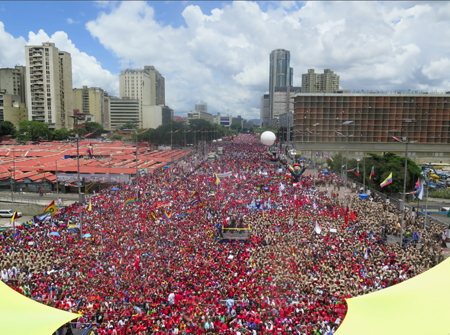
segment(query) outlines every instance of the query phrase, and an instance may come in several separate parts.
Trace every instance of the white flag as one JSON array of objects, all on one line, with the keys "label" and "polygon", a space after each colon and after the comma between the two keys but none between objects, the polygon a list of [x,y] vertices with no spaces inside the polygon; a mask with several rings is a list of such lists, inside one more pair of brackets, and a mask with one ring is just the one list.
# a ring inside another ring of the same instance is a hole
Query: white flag
[{"label": "white flag", "polygon": [[366,248],[364,256],[364,259],[367,260],[368,258],[368,248]]},{"label": "white flag", "polygon": [[322,233],[321,232],[321,229],[317,221],[316,220],[315,228],[315,232],[318,234]]},{"label": "white flag", "polygon": [[291,217],[289,221],[289,224],[292,225],[293,223],[293,218]]},{"label": "white flag", "polygon": [[284,190],[285,188],[285,186],[281,183],[280,182],[279,190],[280,192]]}]

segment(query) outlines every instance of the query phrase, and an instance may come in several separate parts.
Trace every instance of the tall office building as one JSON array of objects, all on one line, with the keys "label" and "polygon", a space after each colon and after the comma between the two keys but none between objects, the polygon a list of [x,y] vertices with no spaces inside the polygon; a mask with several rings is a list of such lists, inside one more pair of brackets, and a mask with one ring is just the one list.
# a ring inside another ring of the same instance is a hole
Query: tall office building
[{"label": "tall office building", "polygon": [[199,111],[208,112],[207,107],[207,103],[202,101],[199,101],[195,103],[195,111]]},{"label": "tall office building", "polygon": [[25,93],[26,81],[26,70],[25,66],[15,66],[15,68],[0,68],[0,89],[6,90],[6,94],[15,95],[19,97],[21,103],[26,103]]},{"label": "tall office building", "polygon": [[99,123],[106,128],[106,123],[105,108],[104,103],[105,99],[108,95],[108,93],[102,89],[97,87],[93,87],[89,88],[86,86],[80,89],[76,88],[73,89],[73,103],[74,109],[78,109],[81,113],[86,114],[93,115],[95,122]]},{"label": "tall office building", "polygon": [[140,103],[139,99],[132,99],[128,98],[118,99],[115,97],[108,97],[108,114],[107,118],[109,123],[109,128],[114,130],[130,122],[135,123],[139,121],[142,122],[139,117],[140,113]]},{"label": "tall office building", "polygon": [[154,92],[151,97],[151,104],[153,105],[162,106],[160,105],[165,105],[165,78],[156,70],[154,66],[144,66],[144,71],[150,75],[152,87],[152,92]]},{"label": "tall office building", "polygon": [[51,129],[57,129],[62,128],[71,129],[73,126],[73,121],[69,116],[73,115],[72,67],[70,53],[60,51],[56,48],[54,43],[47,42],[39,46],[25,46],[26,68],[26,106],[28,109],[28,120],[43,122],[47,123]]},{"label": "tall office building", "polygon": [[339,90],[339,81],[340,77],[329,69],[325,69],[323,74],[315,73],[315,69],[308,69],[308,73],[302,75],[302,93],[331,93],[334,91]]},{"label": "tall office building", "polygon": [[290,66],[290,51],[283,49],[276,49],[271,52],[270,57],[270,61],[269,94],[269,119],[274,118],[273,107],[273,99],[274,95],[275,87],[280,87],[293,86],[293,80],[290,76],[293,74],[293,70]]},{"label": "tall office building", "polygon": [[153,106],[165,105],[165,78],[152,66],[145,66],[143,70],[132,70],[128,69],[124,71],[121,71],[119,80],[120,88],[120,98],[138,99],[140,103],[140,109],[139,114],[140,126],[142,128],[144,113],[152,113],[153,109],[148,107]]},{"label": "tall office building", "polygon": [[265,94],[261,96],[260,105],[260,123],[261,127],[266,127],[269,125],[270,115],[270,96],[269,94]]}]

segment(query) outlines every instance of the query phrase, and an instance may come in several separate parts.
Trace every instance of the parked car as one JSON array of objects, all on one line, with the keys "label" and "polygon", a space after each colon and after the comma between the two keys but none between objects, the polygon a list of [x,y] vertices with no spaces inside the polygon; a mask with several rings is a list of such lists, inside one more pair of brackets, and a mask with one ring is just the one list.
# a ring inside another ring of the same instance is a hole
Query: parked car
[{"label": "parked car", "polygon": [[[10,218],[14,215],[14,211],[10,210],[0,210],[0,217],[3,218]],[[17,212],[17,216],[20,217],[22,216],[22,212]]]}]

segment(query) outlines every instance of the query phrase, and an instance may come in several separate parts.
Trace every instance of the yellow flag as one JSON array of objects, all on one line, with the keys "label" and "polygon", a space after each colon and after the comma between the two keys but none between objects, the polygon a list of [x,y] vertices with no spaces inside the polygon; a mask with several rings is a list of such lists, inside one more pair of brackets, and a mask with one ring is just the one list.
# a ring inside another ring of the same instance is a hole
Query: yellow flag
[{"label": "yellow flag", "polygon": [[89,203],[88,211],[91,211],[92,209],[91,203],[91,199],[90,198]]}]

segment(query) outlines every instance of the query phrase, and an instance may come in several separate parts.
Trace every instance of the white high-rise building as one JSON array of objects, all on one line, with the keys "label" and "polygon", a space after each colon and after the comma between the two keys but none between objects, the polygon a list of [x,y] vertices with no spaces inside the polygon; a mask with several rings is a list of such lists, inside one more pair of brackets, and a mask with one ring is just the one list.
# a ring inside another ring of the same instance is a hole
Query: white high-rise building
[{"label": "white high-rise building", "polygon": [[[150,106],[163,106],[165,103],[165,78],[152,66],[145,66],[143,70],[134,70],[128,69],[124,71],[121,71],[119,81],[120,89],[119,93],[120,99],[127,98],[139,100],[140,104],[139,118],[140,122],[139,128],[143,128],[144,113],[154,113],[154,108],[150,108]],[[147,114],[146,119],[154,117]]]},{"label": "white high-rise building", "polygon": [[199,101],[195,103],[195,111],[199,111],[208,112],[207,103],[202,101]]},{"label": "white high-rise building", "polygon": [[69,116],[73,116],[72,68],[70,53],[60,51],[56,48],[54,43],[47,42],[39,46],[25,46],[26,70],[26,106],[28,110],[28,120],[43,122],[48,123],[50,128],[55,129],[64,128],[69,129],[73,129],[73,121]]}]

